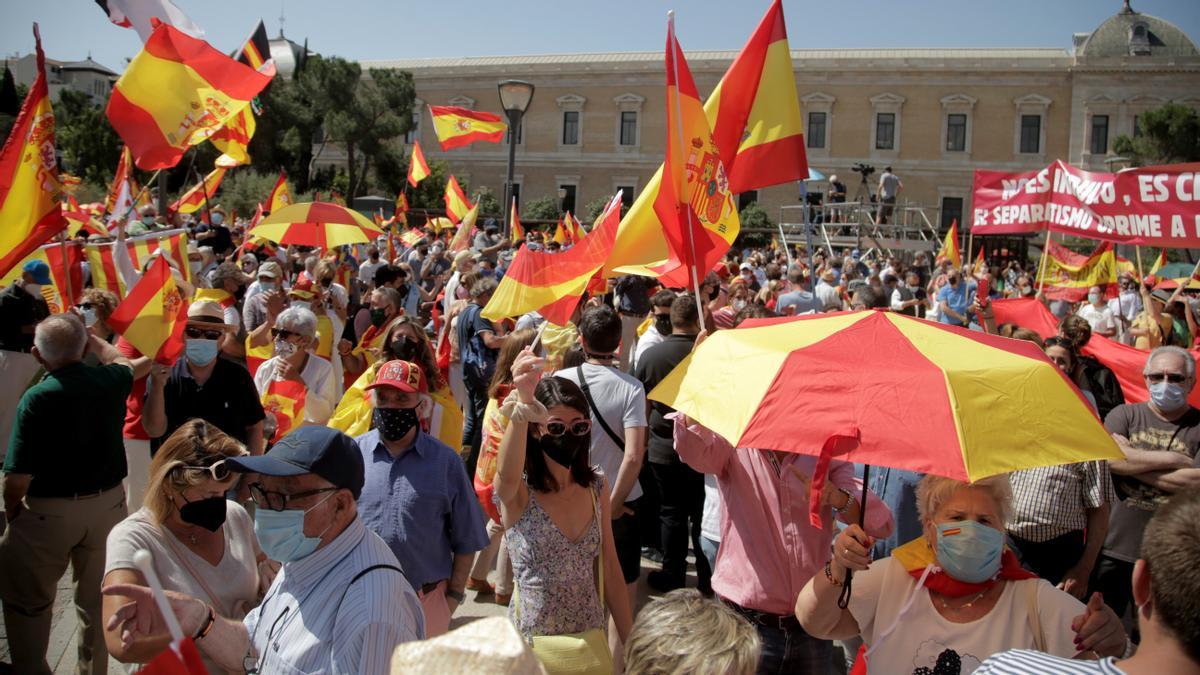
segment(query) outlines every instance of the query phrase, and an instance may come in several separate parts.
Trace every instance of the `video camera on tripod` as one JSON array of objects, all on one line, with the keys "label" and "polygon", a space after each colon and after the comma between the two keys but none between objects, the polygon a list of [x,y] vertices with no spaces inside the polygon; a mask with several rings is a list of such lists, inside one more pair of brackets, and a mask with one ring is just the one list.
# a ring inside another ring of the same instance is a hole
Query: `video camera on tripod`
[{"label": "video camera on tripod", "polygon": [[863,180],[864,180],[876,171],[875,166],[859,162],[854,164],[851,168],[851,170],[862,175]]}]

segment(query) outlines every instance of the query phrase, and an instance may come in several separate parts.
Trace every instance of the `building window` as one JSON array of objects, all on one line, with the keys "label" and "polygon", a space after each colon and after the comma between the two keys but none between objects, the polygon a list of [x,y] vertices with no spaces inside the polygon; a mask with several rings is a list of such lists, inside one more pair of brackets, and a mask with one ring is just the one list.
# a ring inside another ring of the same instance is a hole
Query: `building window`
[{"label": "building window", "polygon": [[1141,137],[1142,133],[1142,129],[1140,119],[1140,115],[1133,115],[1133,137],[1137,138]]},{"label": "building window", "polygon": [[574,214],[576,210],[576,195],[577,185],[564,184],[559,186],[561,198],[560,210],[563,212],[570,212]]},{"label": "building window", "polygon": [[738,198],[737,205],[739,213],[746,208],[749,204],[756,203],[758,199],[758,190],[752,190],[744,192],[738,194]]},{"label": "building window", "polygon": [[947,125],[946,150],[952,152],[964,152],[966,149],[967,125],[967,114],[955,113],[947,115]]},{"label": "building window", "polygon": [[807,139],[807,147],[816,149],[825,148],[826,144],[826,112],[808,112]]},{"label": "building window", "polygon": [[579,142],[579,119],[580,113],[577,111],[564,111],[563,116],[562,145],[577,145]]},{"label": "building window", "polygon": [[619,144],[625,146],[632,146],[637,144],[637,112],[633,111],[622,111],[620,119],[620,137]]},{"label": "building window", "polygon": [[890,150],[895,148],[895,113],[876,113],[876,138],[875,149]]},{"label": "building window", "polygon": [[964,202],[963,198],[959,197],[943,197],[941,200],[941,209],[940,228],[942,232],[947,231],[954,222],[958,222],[961,228]]},{"label": "building window", "polygon": [[1041,115],[1021,115],[1020,140],[1020,152],[1027,154],[1039,154],[1041,151],[1040,145],[1041,127]]},{"label": "building window", "polygon": [[619,185],[616,190],[621,191],[621,198],[623,207],[627,209],[631,207],[634,200],[636,188],[632,185]]},{"label": "building window", "polygon": [[1096,155],[1102,155],[1107,154],[1108,148],[1108,137],[1109,115],[1092,115],[1091,122],[1090,153]]}]

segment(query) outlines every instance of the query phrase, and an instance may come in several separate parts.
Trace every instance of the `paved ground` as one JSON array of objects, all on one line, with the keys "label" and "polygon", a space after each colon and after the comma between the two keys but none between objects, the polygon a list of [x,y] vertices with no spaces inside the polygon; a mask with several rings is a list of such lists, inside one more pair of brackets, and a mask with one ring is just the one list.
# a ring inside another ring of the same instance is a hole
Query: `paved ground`
[{"label": "paved ground", "polygon": [[[48,656],[49,664],[56,674],[74,673],[76,665],[76,639],[77,619],[72,601],[70,570],[59,582]],[[493,596],[479,596],[468,590],[466,603],[456,612],[450,627],[455,628],[478,618],[504,615],[508,608],[495,604]],[[637,607],[641,607],[652,593],[644,581],[646,572],[659,568],[658,564],[642,559],[643,573],[638,585]],[[9,662],[9,645],[2,621],[0,621],[0,675],[12,672]],[[108,672],[112,675],[120,675],[125,672],[116,661],[110,659]],[[689,586],[695,586],[695,580],[693,572],[689,567]],[[495,581],[494,572],[490,581]]]}]

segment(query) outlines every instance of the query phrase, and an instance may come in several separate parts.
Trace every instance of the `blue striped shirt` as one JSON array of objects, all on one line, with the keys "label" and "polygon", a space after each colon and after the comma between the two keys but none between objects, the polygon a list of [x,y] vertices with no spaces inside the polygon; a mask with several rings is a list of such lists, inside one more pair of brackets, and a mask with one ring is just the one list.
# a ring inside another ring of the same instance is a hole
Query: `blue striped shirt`
[{"label": "blue striped shirt", "polygon": [[1016,649],[996,654],[984,661],[979,668],[974,671],[974,675],[1124,675],[1124,671],[1117,667],[1112,657],[1096,660],[1076,660],[1051,655],[1036,651]]},{"label": "blue striped shirt", "polygon": [[397,644],[424,638],[424,620],[419,601],[404,575],[393,569],[375,569],[351,584],[351,580],[363,570],[378,564],[400,567],[387,545],[376,535],[368,531],[358,517],[332,541],[301,560],[284,564],[261,604],[245,616],[244,623],[249,633],[252,651],[245,664],[248,670],[256,667],[259,673],[310,672],[346,673],[389,673],[392,653]]}]

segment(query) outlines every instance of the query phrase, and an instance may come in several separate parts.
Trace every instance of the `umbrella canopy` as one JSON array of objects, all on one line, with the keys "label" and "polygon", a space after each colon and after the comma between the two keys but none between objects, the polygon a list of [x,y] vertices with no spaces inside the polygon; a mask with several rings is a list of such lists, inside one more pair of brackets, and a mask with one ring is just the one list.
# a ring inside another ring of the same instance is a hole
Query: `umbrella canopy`
[{"label": "umbrella canopy", "polygon": [[830,457],[847,461],[941,475],[967,482],[1020,469],[1124,457],[1082,396],[1035,345],[886,312],[865,311],[747,322],[740,329],[718,331],[683,361],[648,396],[691,417],[739,447],[767,448],[819,456],[812,486],[817,495]]},{"label": "umbrella canopy", "polygon": [[362,214],[351,209],[328,202],[307,202],[290,205],[271,214],[249,230],[247,234],[285,245],[313,246],[327,249],[339,246],[358,243],[368,243],[384,232]]},{"label": "umbrella canopy", "polygon": [[810,181],[822,181],[826,180],[826,176],[818,170],[810,166],[808,170],[808,176],[803,180]]},{"label": "umbrella canopy", "polygon": [[1194,269],[1195,265],[1191,263],[1168,263],[1158,270],[1155,275],[1161,278],[1170,278],[1189,277]]}]

